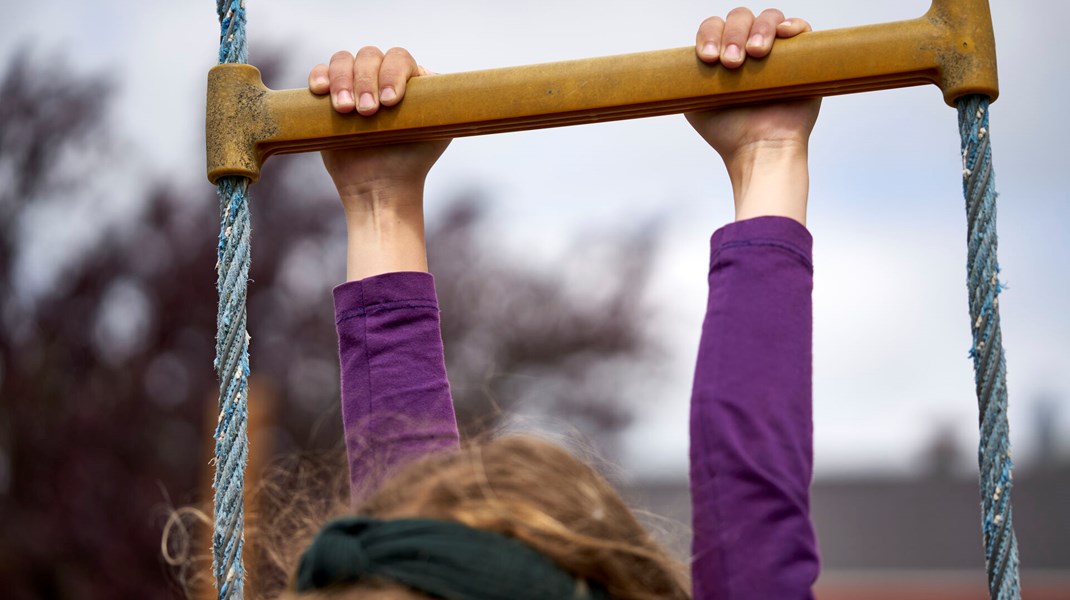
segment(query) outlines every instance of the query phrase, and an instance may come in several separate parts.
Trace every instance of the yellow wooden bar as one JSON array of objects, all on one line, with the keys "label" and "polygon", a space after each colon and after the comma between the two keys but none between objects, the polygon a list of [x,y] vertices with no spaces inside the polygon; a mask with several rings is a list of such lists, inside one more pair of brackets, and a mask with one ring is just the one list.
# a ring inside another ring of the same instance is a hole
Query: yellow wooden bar
[{"label": "yellow wooden bar", "polygon": [[994,101],[998,94],[995,46],[988,0],[935,0],[926,14],[914,20],[815,32],[777,41],[775,50],[767,59],[748,59],[740,69],[730,70],[698,61],[693,47],[411,79],[404,101],[395,107],[384,107],[373,117],[339,114],[330,107],[329,97],[312,95],[307,89],[273,91],[263,86],[258,69],[247,65],[220,65],[210,70],[207,109],[208,178],[213,182],[225,175],[240,175],[256,181],[265,158],[277,154],[477,135],[653,116],[752,103],[879,90],[933,83],[940,87],[948,105],[966,94],[984,94]]}]

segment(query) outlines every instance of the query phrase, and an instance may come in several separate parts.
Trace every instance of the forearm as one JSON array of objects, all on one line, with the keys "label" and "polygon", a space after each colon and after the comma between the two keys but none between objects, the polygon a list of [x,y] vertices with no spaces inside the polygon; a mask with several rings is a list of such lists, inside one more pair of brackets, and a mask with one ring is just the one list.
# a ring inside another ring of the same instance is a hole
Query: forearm
[{"label": "forearm", "polygon": [[800,224],[780,217],[764,217],[731,224],[718,231],[712,239],[708,308],[700,345],[691,409],[691,466],[694,534],[693,569],[696,599],[727,598],[737,599],[808,598],[818,571],[817,545],[809,517],[809,489],[812,465],[811,364],[812,325],[810,235]]},{"label": "forearm", "polygon": [[356,281],[377,275],[394,272],[424,272],[428,271],[423,213],[423,180],[416,182],[368,185],[339,190],[344,205],[348,233],[347,256],[347,281]]},{"label": "forearm", "polygon": [[370,493],[384,477],[404,463],[427,453],[457,446],[458,434],[445,370],[437,301],[432,278],[427,272],[422,179],[416,182],[378,181],[338,188],[345,211],[348,234],[347,282],[334,290],[342,377],[342,409],[354,499]]},{"label": "forearm", "polygon": [[432,276],[426,273],[403,272],[386,274],[340,285],[334,291],[341,372],[342,412],[354,499],[358,500],[373,491],[381,480],[402,465],[423,455],[458,446],[458,433],[445,368],[437,302]]},{"label": "forearm", "polygon": [[695,598],[808,598],[818,570],[816,543],[809,517],[809,488],[812,466],[811,368],[812,323],[812,285],[811,238],[805,227],[808,190],[808,172],[806,144],[778,143],[747,146],[725,160],[733,186],[737,222],[719,230],[712,238],[707,314],[702,333],[691,410],[691,464],[694,529],[693,567]]}]

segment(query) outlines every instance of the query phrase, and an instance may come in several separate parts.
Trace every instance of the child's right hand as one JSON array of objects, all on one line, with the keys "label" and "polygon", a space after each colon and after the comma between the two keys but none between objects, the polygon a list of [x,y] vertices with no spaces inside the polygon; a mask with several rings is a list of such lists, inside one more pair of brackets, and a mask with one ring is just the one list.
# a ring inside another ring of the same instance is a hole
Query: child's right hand
[{"label": "child's right hand", "polygon": [[[324,163],[336,186],[347,212],[362,212],[385,201],[420,198],[427,173],[449,144],[449,140],[400,144],[367,148],[323,151]],[[311,70],[308,81],[310,92],[319,95],[330,94],[333,108],[343,114],[355,111],[364,118],[373,115],[383,107],[391,107],[403,101],[409,78],[432,74],[418,64],[409,52],[401,48],[392,48],[385,53],[374,47],[364,47],[354,55],[347,51],[336,52],[331,58],[329,65],[319,64]]]}]

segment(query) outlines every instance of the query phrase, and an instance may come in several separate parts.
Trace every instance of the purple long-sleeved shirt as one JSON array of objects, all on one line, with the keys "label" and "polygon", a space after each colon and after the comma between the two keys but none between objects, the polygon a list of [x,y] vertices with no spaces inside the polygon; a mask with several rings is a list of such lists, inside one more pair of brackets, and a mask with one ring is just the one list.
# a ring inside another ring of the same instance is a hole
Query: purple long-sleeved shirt
[{"label": "purple long-sleeved shirt", "polygon": [[[809,517],[809,489],[812,465],[811,375],[812,371],[812,239],[805,227],[787,218],[765,217],[729,224],[712,237],[708,305],[699,348],[691,410],[691,486],[693,510],[693,582],[695,599],[808,599],[819,568],[815,536]],[[458,446],[458,434],[445,369],[433,277],[426,273],[392,273],[340,285],[334,291],[342,378],[342,409],[354,496],[364,495],[399,465],[427,453]]]}]

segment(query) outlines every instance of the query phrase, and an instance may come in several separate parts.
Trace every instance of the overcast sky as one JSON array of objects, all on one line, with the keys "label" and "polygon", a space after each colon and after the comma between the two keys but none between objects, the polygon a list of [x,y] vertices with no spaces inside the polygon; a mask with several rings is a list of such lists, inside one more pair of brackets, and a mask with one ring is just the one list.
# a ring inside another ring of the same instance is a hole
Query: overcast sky
[{"label": "overcast sky", "polygon": [[[815,237],[815,420],[818,475],[877,469],[894,472],[910,470],[937,425],[949,426],[969,457],[977,439],[965,283],[965,234],[956,116],[934,86],[827,99],[813,139],[810,228]],[[429,182],[429,203],[478,184],[500,203],[492,208],[496,225],[508,231],[519,260],[536,247],[552,262],[575,231],[622,227],[660,215],[666,232],[651,302],[662,309],[656,319],[675,353],[671,377],[639,391],[648,398],[638,426],[629,434],[630,466],[644,473],[684,472],[688,387],[703,309],[709,234],[731,218],[731,194],[718,159],[678,116],[637,121],[457,140],[435,169]],[[1057,36],[1038,24],[1070,22],[1070,2],[993,3],[1002,95],[992,110],[991,127],[1000,204],[1000,258],[1008,290],[1001,299],[1016,457],[1029,457],[1036,405],[1042,395],[1058,399],[1058,431],[1070,439],[1070,317],[1065,309],[1070,285],[1065,143],[1070,131],[1063,103],[1068,93],[1066,53]],[[248,0],[250,51],[254,64],[258,48],[285,48],[294,70],[282,87],[304,86],[304,70],[340,49],[354,50],[365,44],[408,47],[420,62],[441,73],[690,45],[701,18],[724,13],[733,5],[691,1],[640,3],[601,0],[512,3],[476,0],[388,2]],[[121,86],[116,116],[131,142],[129,169],[176,174],[190,186],[205,186],[203,155],[203,100],[207,69],[215,63],[218,30],[213,3],[208,0],[158,3],[56,1],[34,4],[6,2],[0,10],[0,62],[23,44],[64,56],[76,69],[110,74]],[[808,18],[818,30],[920,17],[929,6],[925,0],[874,3],[791,0],[779,4],[788,15]],[[117,206],[138,195],[129,189],[114,196]]]}]

